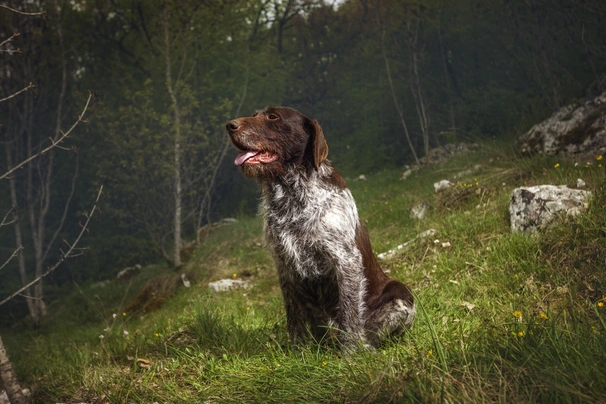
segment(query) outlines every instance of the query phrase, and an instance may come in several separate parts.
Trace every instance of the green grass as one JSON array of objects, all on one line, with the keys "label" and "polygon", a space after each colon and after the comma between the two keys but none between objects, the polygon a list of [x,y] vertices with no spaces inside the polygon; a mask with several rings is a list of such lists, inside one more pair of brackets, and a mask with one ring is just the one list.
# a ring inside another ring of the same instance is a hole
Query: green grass
[{"label": "green grass", "polygon": [[[167,403],[258,402],[292,403],[329,402],[606,402],[606,304],[602,305],[606,286],[606,173],[594,158],[576,162],[547,157],[515,160],[503,145],[484,145],[477,151],[455,157],[446,164],[422,169],[403,181],[399,170],[367,175],[368,181],[348,180],[363,219],[369,229],[375,252],[383,252],[407,241],[431,227],[438,231],[431,239],[419,240],[381,264],[386,271],[411,287],[418,303],[417,319],[411,331],[397,340],[388,341],[375,351],[343,355],[337,348],[310,343],[295,350],[288,345],[282,301],[273,265],[262,244],[260,217],[242,218],[239,223],[214,229],[184,268],[195,281],[190,289],[181,288],[155,313],[122,313],[146,280],[173,271],[163,266],[148,267],[129,283],[114,284],[106,289],[74,288],[73,293],[52,306],[52,316],[39,332],[20,327],[1,332],[20,379],[33,388],[36,403],[94,400],[113,403]],[[587,213],[574,219],[564,219],[541,236],[512,235],[509,230],[507,206],[513,187],[543,183],[572,184],[582,177],[594,195]],[[234,275],[251,281],[253,289],[214,295],[207,290],[207,282]],[[441,197],[433,194],[433,182],[473,168],[479,163],[481,168],[456,179],[460,183]],[[409,218],[410,207],[423,200],[430,208],[423,222]]]}]

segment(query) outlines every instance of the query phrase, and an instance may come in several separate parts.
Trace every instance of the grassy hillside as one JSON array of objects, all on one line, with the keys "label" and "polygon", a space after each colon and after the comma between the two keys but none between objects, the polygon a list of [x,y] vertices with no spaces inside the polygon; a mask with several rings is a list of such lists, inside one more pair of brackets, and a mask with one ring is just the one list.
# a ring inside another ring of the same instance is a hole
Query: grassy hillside
[{"label": "grassy hillside", "polygon": [[[295,351],[288,346],[282,301],[272,263],[262,244],[261,218],[239,218],[238,223],[214,229],[183,269],[193,280],[192,288],[178,288],[156,312],[127,311],[140,288],[151,278],[158,289],[173,288],[177,274],[162,266],[147,267],[129,281],[96,288],[75,286],[72,294],[53,304],[51,318],[39,333],[19,327],[1,332],[20,378],[33,389],[36,402],[155,403],[273,402],[277,403],[342,402],[606,402],[606,291],[606,176],[602,161],[593,156],[576,162],[552,158],[514,159],[507,145],[485,145],[476,151],[457,156],[446,163],[422,169],[403,181],[399,170],[366,175],[367,181],[347,179],[378,255],[433,227],[437,233],[429,239],[421,239],[381,263],[386,271],[412,288],[418,305],[418,317],[410,333],[373,351],[344,356],[337,349],[309,344]],[[588,212],[574,219],[566,219],[538,238],[510,234],[507,208],[511,190],[519,185],[574,184],[579,177],[586,181],[594,196]],[[225,277],[245,278],[254,285],[251,289],[211,295],[207,282]],[[433,182],[457,176],[457,186],[438,196],[434,195]],[[428,217],[421,221],[409,218],[411,206],[424,201],[429,207]]]}]

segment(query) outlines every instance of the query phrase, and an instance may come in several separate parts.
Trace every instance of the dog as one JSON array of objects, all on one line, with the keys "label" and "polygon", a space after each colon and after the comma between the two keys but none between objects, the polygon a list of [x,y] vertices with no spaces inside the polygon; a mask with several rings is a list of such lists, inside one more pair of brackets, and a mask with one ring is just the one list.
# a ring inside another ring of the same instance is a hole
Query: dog
[{"label": "dog", "polygon": [[226,125],[230,139],[239,153],[234,162],[242,171],[244,175],[259,180],[262,192],[260,211],[264,219],[264,230],[266,241],[276,266],[285,307],[287,326],[291,342],[296,345],[310,336],[317,341],[323,341],[331,329],[335,331],[337,339],[346,350],[355,350],[360,344],[369,348],[375,347],[386,337],[400,334],[411,327],[416,313],[413,296],[405,285],[385,275],[375,258],[365,226],[360,222],[355,201],[343,178],[327,159],[328,145],[318,122],[289,107],[268,107],[250,116],[231,120]]}]

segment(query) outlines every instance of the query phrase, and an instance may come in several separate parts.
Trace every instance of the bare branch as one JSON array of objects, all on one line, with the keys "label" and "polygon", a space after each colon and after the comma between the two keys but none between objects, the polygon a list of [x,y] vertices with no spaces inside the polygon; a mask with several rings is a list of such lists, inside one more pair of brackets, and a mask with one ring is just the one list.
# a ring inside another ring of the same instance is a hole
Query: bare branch
[{"label": "bare branch", "polygon": [[0,102],[3,102],[13,98],[22,93],[29,90],[30,88],[34,88],[35,86],[34,84],[30,82],[28,86],[17,92],[2,99],[0,99]]},{"label": "bare branch", "polygon": [[7,212],[0,223],[0,227],[6,226],[16,222],[16,214],[13,214],[13,219],[9,221],[7,221],[8,216],[14,211],[16,210],[15,207],[13,207]]},{"label": "bare branch", "polygon": [[23,294],[19,294],[19,296],[29,300],[36,300],[38,301],[43,299],[36,297],[28,295]]},{"label": "bare branch", "polygon": [[78,154],[76,154],[76,165],[74,174],[72,178],[71,190],[68,197],[64,207],[64,211],[55,232],[52,237],[48,241],[46,250],[44,251],[43,258],[45,260],[49,253],[50,249],[53,244],[59,233],[63,228],[68,212],[69,206],[73,197],[75,193],[76,181],[78,175],[79,167],[79,163]]},{"label": "bare branch", "polygon": [[23,248],[23,246],[19,246],[4,263],[0,266],[0,270],[1,270],[15,257],[16,257]]},{"label": "bare branch", "polygon": [[85,106],[82,112],[78,117],[75,123],[71,126],[67,132],[61,132],[60,131],[61,135],[57,140],[51,139],[51,145],[41,151],[18,164],[2,175],[1,174],[0,179],[7,178],[10,174],[26,164],[30,161],[47,152],[55,147],[65,140],[80,122],[84,122],[83,117],[86,112],[90,102],[92,98],[92,94],[90,92]]},{"label": "bare branch", "polygon": [[32,12],[32,13],[20,11],[12,8],[5,5],[0,4],[0,7],[22,15],[31,16],[45,15],[46,13],[45,11],[39,12]]},{"label": "bare branch", "polygon": [[14,54],[20,54],[22,53],[21,48],[16,48],[18,49],[0,49],[0,53],[9,54],[9,55]]},{"label": "bare branch", "polygon": [[5,40],[1,42],[0,43],[0,47],[4,46],[6,43],[10,42],[15,38],[18,36],[20,36],[20,33],[15,33]]},{"label": "bare branch", "polygon": [[102,194],[103,186],[100,187],[94,204],[90,212],[85,216],[86,220],[80,232],[77,237],[71,245],[66,242],[70,248],[65,252],[61,251],[61,256],[57,262],[44,273],[0,302],[0,307],[28,288],[39,282],[46,276],[55,270],[65,259],[74,257],[77,254],[73,254],[74,250],[82,250],[80,249],[76,249],[76,247],[84,233],[86,232],[91,219],[97,209],[99,200]]},{"label": "bare branch", "polygon": [[[20,35],[20,33],[15,33],[8,38],[0,43],[0,48],[7,44],[7,43],[12,42],[12,40]],[[5,52],[10,54],[15,53],[21,53],[20,49],[9,49],[3,50],[5,49],[0,49],[0,52]]]}]

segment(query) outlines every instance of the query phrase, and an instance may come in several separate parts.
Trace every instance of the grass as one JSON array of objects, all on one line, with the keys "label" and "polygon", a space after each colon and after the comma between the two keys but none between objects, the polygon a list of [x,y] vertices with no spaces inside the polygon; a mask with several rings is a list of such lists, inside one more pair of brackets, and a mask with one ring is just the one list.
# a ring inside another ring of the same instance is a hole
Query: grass
[{"label": "grass", "polygon": [[[344,355],[338,349],[309,343],[295,350],[288,345],[281,296],[271,260],[262,245],[260,217],[240,218],[239,223],[214,229],[184,268],[195,281],[190,289],[181,288],[154,313],[122,313],[146,280],[171,272],[163,266],[147,267],[132,281],[103,289],[79,288],[52,307],[52,318],[37,332],[21,327],[1,332],[20,379],[33,388],[35,402],[184,403],[242,402],[259,403],[361,402],[606,402],[606,301],[603,294],[606,287],[606,173],[594,156],[578,162],[546,157],[514,160],[502,145],[484,146],[477,151],[456,157],[442,165],[423,169],[402,181],[396,170],[367,175],[368,181],[348,180],[377,254],[414,238],[419,233],[433,227],[438,232],[430,239],[420,239],[382,263],[384,269],[410,286],[418,302],[418,315],[412,330],[401,338],[387,342],[375,351]],[[532,237],[510,234],[507,207],[512,188],[543,183],[572,184],[582,177],[594,195],[587,213],[553,226],[543,235]],[[233,276],[251,281],[253,289],[211,295],[206,286],[208,281]],[[458,184],[443,195],[434,196],[432,182],[457,175]],[[427,203],[429,214],[423,221],[409,218],[410,207],[419,202]]]}]

